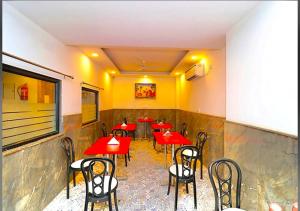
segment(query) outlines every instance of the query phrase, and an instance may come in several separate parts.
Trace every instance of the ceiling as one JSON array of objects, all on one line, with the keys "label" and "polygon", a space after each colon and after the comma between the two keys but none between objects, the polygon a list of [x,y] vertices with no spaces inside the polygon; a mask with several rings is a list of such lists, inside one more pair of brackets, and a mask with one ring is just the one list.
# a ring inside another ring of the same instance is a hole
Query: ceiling
[{"label": "ceiling", "polygon": [[170,72],[185,54],[189,50],[212,49],[219,49],[225,47],[225,36],[230,27],[255,6],[259,3],[256,1],[12,1],[8,3],[11,5],[55,37],[67,45],[77,46],[82,49],[88,46],[92,48],[97,48],[101,51],[103,50],[121,72],[133,72],[139,70],[142,63],[145,63],[145,71]]}]

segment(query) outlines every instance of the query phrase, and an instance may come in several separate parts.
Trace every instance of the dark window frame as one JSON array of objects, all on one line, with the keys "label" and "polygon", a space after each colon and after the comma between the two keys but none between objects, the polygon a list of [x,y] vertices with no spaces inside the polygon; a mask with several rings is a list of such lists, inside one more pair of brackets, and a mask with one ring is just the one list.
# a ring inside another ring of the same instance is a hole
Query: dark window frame
[{"label": "dark window frame", "polygon": [[61,80],[57,79],[37,73],[28,70],[13,66],[2,63],[2,70],[3,72],[7,72],[19,75],[36,79],[54,83],[55,85],[55,97],[56,107],[55,105],[56,113],[55,118],[56,120],[56,124],[55,131],[29,139],[22,141],[17,142],[3,146],[2,147],[2,151],[4,151],[22,146],[30,143],[35,142],[41,139],[55,135],[59,133],[60,121],[59,123],[60,117],[60,102],[61,84]]},{"label": "dark window frame", "polygon": [[[99,107],[99,91],[97,90],[91,89],[86,87],[82,87],[81,91],[82,90],[87,91],[95,93],[96,99],[95,98],[96,102],[96,119],[88,122],[83,123],[82,121],[82,126],[84,126],[98,121],[99,117],[98,111]],[[81,93],[81,99],[82,97],[82,91]],[[81,105],[82,107],[82,102]]]}]

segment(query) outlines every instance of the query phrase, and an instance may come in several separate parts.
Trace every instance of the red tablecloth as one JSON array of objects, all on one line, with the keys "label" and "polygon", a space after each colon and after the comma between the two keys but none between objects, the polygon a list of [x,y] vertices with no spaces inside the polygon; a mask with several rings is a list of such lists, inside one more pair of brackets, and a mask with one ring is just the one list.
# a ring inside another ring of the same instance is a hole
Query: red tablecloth
[{"label": "red tablecloth", "polygon": [[171,129],[172,128],[172,124],[168,123],[158,124],[159,123],[155,123],[151,125],[151,128],[154,129],[160,129],[158,130],[163,129]]},{"label": "red tablecloth", "polygon": [[114,137],[121,143],[118,145],[112,145],[106,144],[110,141],[111,137],[102,137],[98,139],[97,139],[95,143],[91,145],[88,149],[85,150],[84,154],[88,155],[105,154],[127,154],[128,152],[131,140],[131,137]]},{"label": "red tablecloth", "polygon": [[138,121],[139,122],[152,122],[156,121],[151,118],[146,118],[148,119],[143,118],[139,118]]},{"label": "red tablecloth", "polygon": [[179,144],[188,145],[192,145],[192,142],[187,139],[179,133],[177,132],[170,132],[171,134],[171,136],[163,136],[163,133],[161,132],[153,132],[153,134],[157,143],[160,144]]},{"label": "red tablecloth", "polygon": [[122,127],[121,124],[118,124],[113,127],[113,129],[123,129],[129,131],[135,131],[137,126],[138,125],[134,124],[128,123],[126,127]]}]

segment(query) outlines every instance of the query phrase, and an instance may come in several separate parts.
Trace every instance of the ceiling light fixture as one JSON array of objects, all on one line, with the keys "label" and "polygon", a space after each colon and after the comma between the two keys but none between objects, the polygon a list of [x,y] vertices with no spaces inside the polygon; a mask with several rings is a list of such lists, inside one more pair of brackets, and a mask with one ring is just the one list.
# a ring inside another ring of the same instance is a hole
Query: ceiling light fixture
[{"label": "ceiling light fixture", "polygon": [[195,61],[196,60],[198,59],[198,56],[194,55],[190,58]]},{"label": "ceiling light fixture", "polygon": [[145,75],[144,74],[144,78],[147,78],[149,76]]},{"label": "ceiling light fixture", "polygon": [[206,60],[205,59],[201,59],[200,64],[205,65],[206,64]]},{"label": "ceiling light fixture", "polygon": [[93,57],[98,57],[99,55],[99,54],[95,52],[90,55]]},{"label": "ceiling light fixture", "polygon": [[115,74],[116,72],[115,71],[111,71],[111,74]]}]

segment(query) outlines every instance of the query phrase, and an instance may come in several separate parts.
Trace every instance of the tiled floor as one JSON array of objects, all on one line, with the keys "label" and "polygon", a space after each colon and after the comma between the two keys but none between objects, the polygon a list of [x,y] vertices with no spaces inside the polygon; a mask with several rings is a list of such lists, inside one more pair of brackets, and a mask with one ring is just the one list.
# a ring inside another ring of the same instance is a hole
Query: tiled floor
[{"label": "tiled floor", "polygon": [[[131,143],[131,160],[126,168],[122,157],[118,159],[118,176],[119,182],[117,190],[118,198],[118,206],[120,211],[142,211],[146,210],[153,211],[168,211],[174,210],[175,190],[174,186],[171,186],[170,196],[167,195],[167,191],[168,169],[164,168],[165,161],[163,152],[159,152],[153,149],[152,142],[138,140]],[[70,199],[66,199],[66,189],[62,190],[57,196],[44,210],[47,211],[54,211],[59,210],[70,211],[83,210],[85,194],[85,186],[80,173],[76,179],[79,183],[76,187],[72,187],[70,191]],[[206,211],[214,210],[214,195],[208,178],[207,169],[204,169],[204,179],[200,180],[198,171],[197,173],[197,210]],[[178,202],[178,210],[185,211],[194,210],[192,184],[189,187],[189,194],[186,193],[185,189],[185,185],[181,184],[180,186]],[[108,208],[103,202],[95,205],[95,210],[108,210]],[[169,164],[171,161],[169,152],[168,157]],[[160,146],[157,147],[159,151]]]}]

